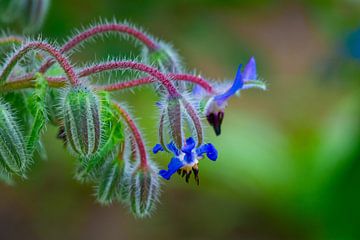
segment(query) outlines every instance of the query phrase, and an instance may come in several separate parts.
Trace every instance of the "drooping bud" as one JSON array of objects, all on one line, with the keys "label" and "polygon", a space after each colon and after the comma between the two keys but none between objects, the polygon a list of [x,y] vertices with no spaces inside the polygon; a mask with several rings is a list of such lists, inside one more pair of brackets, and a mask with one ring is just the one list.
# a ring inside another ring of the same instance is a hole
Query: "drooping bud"
[{"label": "drooping bud", "polygon": [[116,157],[114,158],[109,158],[107,162],[104,164],[99,181],[97,188],[96,195],[98,201],[103,204],[110,204],[115,200],[120,198],[121,191],[124,183],[124,179],[126,178],[126,173],[125,168],[126,170],[125,162],[123,159],[119,159]]},{"label": "drooping bud", "polygon": [[83,156],[88,156],[97,152],[98,150],[101,138],[101,129],[99,103],[97,95],[92,91],[86,87],[82,86],[78,86],[71,88],[66,92],[64,100],[63,109],[64,124],[66,137],[70,147],[74,152]]},{"label": "drooping bud", "polygon": [[178,148],[181,148],[183,143],[183,133],[181,105],[179,99],[177,98],[173,98],[169,97],[167,105],[167,112],[169,123],[169,128],[170,134],[175,143]]},{"label": "drooping bud", "polygon": [[148,167],[144,168],[137,167],[130,177],[130,189],[129,187],[130,193],[129,195],[130,199],[130,203],[131,209],[134,215],[141,218],[149,216],[154,208],[155,203],[158,199],[160,190],[159,181],[159,177],[157,173],[157,169],[152,163]]},{"label": "drooping bud", "polygon": [[19,128],[8,105],[4,103],[0,100],[0,157],[0,166],[3,172],[10,174],[14,173],[20,175],[24,176],[24,173],[30,161],[27,155],[25,142],[24,137]]}]

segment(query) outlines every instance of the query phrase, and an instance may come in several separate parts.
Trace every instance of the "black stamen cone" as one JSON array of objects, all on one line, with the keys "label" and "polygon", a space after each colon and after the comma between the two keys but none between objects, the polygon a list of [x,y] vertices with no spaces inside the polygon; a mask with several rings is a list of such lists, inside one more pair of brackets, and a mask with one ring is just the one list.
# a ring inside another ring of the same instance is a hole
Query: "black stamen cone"
[{"label": "black stamen cone", "polygon": [[218,137],[221,133],[221,126],[224,116],[224,112],[218,112],[217,114],[211,113],[207,116],[207,120],[212,127],[213,125],[213,128],[215,132],[215,133]]}]

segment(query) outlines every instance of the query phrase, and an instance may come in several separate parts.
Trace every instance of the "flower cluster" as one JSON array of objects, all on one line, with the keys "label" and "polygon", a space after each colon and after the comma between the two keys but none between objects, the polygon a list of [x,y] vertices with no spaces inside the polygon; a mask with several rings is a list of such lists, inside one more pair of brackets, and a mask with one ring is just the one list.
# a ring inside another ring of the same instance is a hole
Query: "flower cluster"
[{"label": "flower cluster", "polygon": [[[32,40],[22,36],[3,36],[0,40],[0,49],[8,52],[8,57],[1,61],[0,76],[0,178],[10,183],[16,177],[24,178],[34,163],[32,157],[35,151],[43,152],[41,136],[47,124],[56,125],[59,130],[58,137],[63,141],[65,146],[77,159],[76,179],[92,183],[96,186],[96,197],[99,202],[105,204],[118,201],[128,204],[133,213],[138,217],[149,216],[159,198],[160,177],[169,180],[174,173],[178,172],[188,182],[192,173],[197,184],[199,184],[199,161],[206,157],[213,161],[217,160],[218,152],[212,143],[204,143],[203,116],[214,129],[216,135],[220,135],[224,114],[229,98],[242,90],[254,87],[265,89],[264,83],[257,77],[255,58],[251,58],[243,70],[240,65],[234,80],[220,84],[185,72],[183,64],[172,47],[128,23],[102,22],[81,31],[60,46],[41,40]],[[172,154],[167,169],[160,170],[152,159],[138,125],[123,103],[113,99],[109,93],[137,87],[144,85],[152,85],[158,94],[159,122],[158,143],[153,149],[153,153],[166,152]],[[143,48],[141,61],[115,59],[83,66],[74,66],[68,56],[70,52],[74,54],[78,46],[99,36],[108,36],[109,33],[127,37],[139,43]],[[122,78],[112,76],[113,71],[126,71]]]}]

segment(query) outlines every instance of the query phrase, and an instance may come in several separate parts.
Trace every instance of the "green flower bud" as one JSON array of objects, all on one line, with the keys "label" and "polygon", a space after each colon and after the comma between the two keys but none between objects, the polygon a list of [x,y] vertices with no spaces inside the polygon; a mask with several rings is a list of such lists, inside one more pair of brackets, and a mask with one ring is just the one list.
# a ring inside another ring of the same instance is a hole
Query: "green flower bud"
[{"label": "green flower bud", "polygon": [[23,134],[21,132],[17,123],[14,118],[9,106],[0,100],[0,157],[0,166],[2,171],[11,174],[13,173],[24,176],[24,172],[29,163],[29,159],[26,151],[26,147]]},{"label": "green flower bud", "polygon": [[183,126],[181,107],[179,99],[174,99],[170,98],[168,99],[167,112],[169,123],[169,128],[170,134],[175,144],[179,149],[182,147],[183,141]]},{"label": "green flower bud", "polygon": [[103,167],[96,191],[96,196],[98,201],[103,204],[110,204],[114,200],[119,198],[121,190],[123,186],[123,179],[126,178],[125,161],[116,157],[114,158],[109,158]]},{"label": "green flower bud", "polygon": [[158,199],[160,190],[158,172],[156,167],[149,165],[148,167],[144,168],[137,167],[130,177],[130,186],[129,191],[130,203],[131,209],[134,215],[141,218],[149,216],[154,208],[155,203]]},{"label": "green flower bud", "polygon": [[97,152],[101,138],[101,134],[100,115],[98,99],[97,95],[89,89],[83,86],[78,86],[71,88],[67,91],[64,99],[63,110],[64,123],[66,138],[71,149],[76,153],[82,156],[88,156]]}]

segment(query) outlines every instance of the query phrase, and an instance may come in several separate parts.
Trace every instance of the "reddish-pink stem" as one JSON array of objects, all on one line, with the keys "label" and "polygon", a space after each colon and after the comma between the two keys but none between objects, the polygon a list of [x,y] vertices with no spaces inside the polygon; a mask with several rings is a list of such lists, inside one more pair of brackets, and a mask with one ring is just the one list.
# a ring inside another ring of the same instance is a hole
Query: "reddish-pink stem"
[{"label": "reddish-pink stem", "polygon": [[167,76],[174,80],[187,81],[196,84],[200,86],[206,91],[209,93],[214,93],[214,90],[212,86],[208,81],[203,78],[202,77],[189,74],[181,74],[171,73],[167,75]]},{"label": "reddish-pink stem", "polygon": [[176,98],[181,96],[180,94],[170,80],[163,74],[155,68],[148,66],[148,65],[136,62],[128,61],[117,61],[115,62],[110,62],[97,65],[83,69],[79,74],[79,77],[83,77],[105,71],[120,69],[130,69],[139,71],[144,72],[150,75],[155,78],[166,88],[168,92],[171,97]]},{"label": "reddish-pink stem", "polygon": [[67,77],[71,84],[75,85],[79,83],[78,78],[74,70],[68,60],[55,48],[49,44],[42,42],[33,41],[25,45],[13,55],[5,65],[1,73],[0,78],[0,82],[2,82],[6,81],[15,66],[20,59],[27,53],[31,50],[40,50],[44,51],[48,53],[57,60],[67,76]]},{"label": "reddish-pink stem", "polygon": [[129,127],[133,135],[133,136],[138,148],[140,157],[140,166],[144,168],[148,166],[146,148],[141,136],[141,134],[135,123],[132,119],[128,112],[124,109],[117,103],[114,102],[114,105],[121,116],[122,116]]},{"label": "reddish-pink stem", "polygon": [[[86,40],[97,35],[108,32],[117,32],[121,34],[127,34],[133,37],[143,43],[150,50],[155,50],[159,48],[158,44],[145,34],[138,30],[127,25],[123,24],[110,23],[110,24],[97,25],[86,30],[80,33],[68,41],[60,50],[61,53],[65,53],[74,48],[81,43]],[[43,73],[52,66],[53,62],[49,59],[45,64],[41,66],[39,72]]]},{"label": "reddish-pink stem", "polygon": [[[95,87],[96,89],[110,91],[115,91],[119,90],[138,86],[152,83],[156,81],[151,77],[144,77],[142,78],[136,79],[125,82],[121,82],[113,84],[98,86]],[[214,90],[211,84],[209,83],[204,79],[200,77],[188,74],[179,74],[171,73],[166,75],[168,77],[175,81],[187,81],[196,84],[200,86],[206,91],[209,93],[214,93]]]}]

